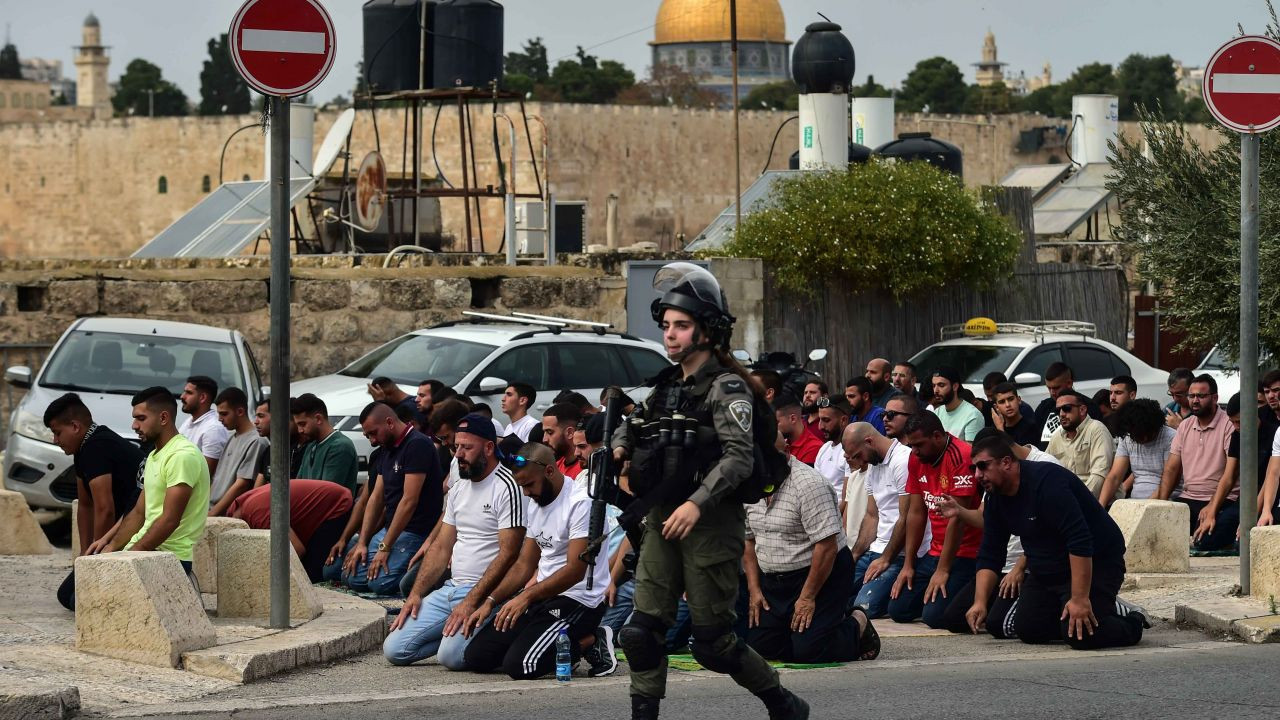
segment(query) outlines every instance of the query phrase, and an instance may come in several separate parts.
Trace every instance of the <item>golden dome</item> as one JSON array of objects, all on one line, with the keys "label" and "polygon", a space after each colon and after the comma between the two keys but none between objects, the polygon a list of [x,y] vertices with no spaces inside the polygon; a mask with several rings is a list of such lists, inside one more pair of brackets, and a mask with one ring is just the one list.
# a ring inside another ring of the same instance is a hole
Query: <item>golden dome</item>
[{"label": "golden dome", "polygon": [[[657,45],[674,43],[721,42],[731,40],[729,0],[663,0],[658,12],[653,43]],[[778,0],[737,0],[738,40],[745,42],[786,42],[785,20]]]}]

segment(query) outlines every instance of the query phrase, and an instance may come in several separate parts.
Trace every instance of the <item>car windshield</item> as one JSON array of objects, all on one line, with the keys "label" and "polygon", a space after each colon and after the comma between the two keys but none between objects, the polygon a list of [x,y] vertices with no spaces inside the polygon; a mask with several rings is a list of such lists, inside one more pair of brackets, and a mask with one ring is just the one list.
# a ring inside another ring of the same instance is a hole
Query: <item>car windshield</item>
[{"label": "car windshield", "polygon": [[[1240,368],[1237,360],[1230,359],[1224,350],[1219,346],[1214,346],[1195,369],[1200,370],[1236,371]],[[1259,364],[1261,368],[1266,369],[1273,367],[1275,363],[1270,353],[1265,350],[1261,350],[1259,356]]]},{"label": "car windshield", "polygon": [[454,386],[495,349],[492,345],[463,341],[439,336],[410,334],[395,339],[381,346],[339,371],[340,375],[363,378],[386,377],[404,385],[415,385],[426,379],[436,379],[448,386]]},{"label": "car windshield", "polygon": [[1021,351],[1021,347],[969,344],[961,345],[937,345],[927,348],[913,357],[911,361],[917,368],[917,375],[922,381],[930,377],[933,371],[945,367],[954,368],[961,376],[964,383],[981,383],[985,375],[991,372],[1008,373],[1010,366]]},{"label": "car windshield", "polygon": [[187,378],[194,375],[210,376],[222,388],[243,385],[234,344],[227,342],[215,342],[150,335],[136,335],[112,332],[79,330],[71,333],[49,360],[39,382],[43,387],[60,390],[131,395],[147,387],[164,386],[176,395],[181,393]]}]

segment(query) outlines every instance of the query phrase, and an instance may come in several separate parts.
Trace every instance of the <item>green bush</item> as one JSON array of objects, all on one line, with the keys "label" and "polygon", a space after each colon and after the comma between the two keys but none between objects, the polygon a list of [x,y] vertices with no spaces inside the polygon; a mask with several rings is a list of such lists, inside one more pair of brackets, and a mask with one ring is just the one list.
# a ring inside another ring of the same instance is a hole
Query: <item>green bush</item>
[{"label": "green bush", "polygon": [[959,283],[974,288],[988,287],[1010,276],[1024,238],[992,205],[965,187],[960,179],[923,162],[898,163],[878,161],[830,172],[808,172],[777,182],[769,199],[743,219],[742,227],[725,250],[733,257],[761,257],[781,288],[811,295],[829,279],[846,284],[851,290],[886,292],[898,298]]}]

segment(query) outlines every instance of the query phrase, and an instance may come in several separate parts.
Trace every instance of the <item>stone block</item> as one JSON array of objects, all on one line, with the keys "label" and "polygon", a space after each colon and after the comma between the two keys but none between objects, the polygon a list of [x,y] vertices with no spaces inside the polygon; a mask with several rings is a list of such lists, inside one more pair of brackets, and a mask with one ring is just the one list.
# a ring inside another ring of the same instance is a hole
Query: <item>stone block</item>
[{"label": "stone block", "polygon": [[142,552],[126,551],[77,558],[75,562],[76,588],[76,648],[81,651],[154,666],[177,668],[184,652],[211,647],[216,643],[216,633],[191,582],[174,555],[166,552]]},{"label": "stone block", "polygon": [[1280,527],[1276,526],[1256,527],[1250,530],[1250,595],[1269,601],[1272,596],[1280,603]]},{"label": "stone block", "polygon": [[96,280],[68,280],[50,282],[47,293],[49,312],[53,314],[62,315],[82,316],[96,313],[99,306],[98,284]]},{"label": "stone block", "polygon": [[47,555],[52,553],[52,547],[22,493],[0,489],[0,555]]},{"label": "stone block", "polygon": [[78,687],[58,684],[54,682],[13,677],[14,678],[0,678],[0,720],[62,720],[79,715],[81,704]]},{"label": "stone block", "polygon": [[205,533],[194,546],[192,569],[202,593],[218,593],[217,572],[217,552],[218,540],[223,533],[234,530],[247,530],[250,526],[244,521],[236,518],[220,517],[211,517],[207,519]]},{"label": "stone block", "polygon": [[298,280],[295,285],[295,302],[312,311],[335,310],[347,307],[351,299],[351,288],[349,283],[338,281],[314,280]]},{"label": "stone block", "polygon": [[268,304],[267,283],[259,280],[198,280],[190,283],[190,299],[192,307],[196,312],[214,313],[219,315],[252,311],[266,308]]},{"label": "stone block", "polygon": [[499,290],[502,306],[509,309],[525,311],[526,310],[552,307],[560,302],[562,282],[555,278],[518,277],[503,279],[500,283]]},{"label": "stone block", "polygon": [[349,286],[350,308],[357,310],[376,310],[381,308],[382,297],[381,290],[381,280],[351,280]]},{"label": "stone block", "polygon": [[155,299],[151,290],[152,284],[134,281],[114,280],[104,280],[101,307],[103,313],[109,315],[128,315],[146,312]]},{"label": "stone block", "polygon": [[571,307],[586,308],[598,307],[599,302],[599,288],[595,278],[567,278],[562,282],[563,303]]},{"label": "stone block", "polygon": [[433,303],[433,284],[428,280],[406,279],[394,279],[385,281],[381,286],[382,306],[386,308],[401,310],[415,310],[431,307]]},{"label": "stone block", "polygon": [[187,292],[187,283],[167,281],[155,284],[156,300],[151,311],[169,314],[188,312],[191,308],[190,298]]},{"label": "stone block", "polygon": [[[217,611],[218,617],[236,617],[267,618],[270,611],[270,530],[231,530],[220,534],[218,542],[218,586]],[[290,617],[307,621],[320,616],[323,611],[323,602],[317,590],[311,583],[296,554],[290,552]]]},{"label": "stone block", "polygon": [[[352,342],[360,337],[360,326],[355,314],[334,314],[327,318],[321,329],[321,335],[326,342],[340,344]],[[366,322],[375,323],[379,320],[377,315],[367,317]]]},{"label": "stone block", "polygon": [[1157,500],[1134,500],[1125,499],[1114,502],[1109,513],[1119,527],[1125,540],[1126,551],[1125,560],[1128,573],[1187,573],[1190,569],[1188,526],[1189,522],[1189,508],[1181,503]]},{"label": "stone block", "polygon": [[432,281],[433,291],[435,299],[434,306],[438,308],[469,308],[471,303],[471,284],[466,278],[440,278]]},{"label": "stone block", "polygon": [[362,324],[360,337],[364,342],[381,344],[414,329],[414,312],[389,310],[384,309],[376,313],[369,314]]}]

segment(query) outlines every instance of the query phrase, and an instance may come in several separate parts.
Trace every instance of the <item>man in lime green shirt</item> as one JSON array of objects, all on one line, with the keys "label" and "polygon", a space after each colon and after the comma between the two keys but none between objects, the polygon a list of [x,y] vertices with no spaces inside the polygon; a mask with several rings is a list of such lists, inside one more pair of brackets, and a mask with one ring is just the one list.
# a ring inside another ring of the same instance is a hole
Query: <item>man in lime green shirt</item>
[{"label": "man in lime green shirt", "polygon": [[329,420],[326,404],[313,394],[307,392],[291,401],[291,412],[298,430],[300,440],[307,443],[297,475],[298,478],[324,480],[336,483],[349,489],[354,497],[357,492],[358,455],[352,440],[334,429]]},{"label": "man in lime green shirt", "polygon": [[122,519],[110,543],[110,550],[171,551],[189,571],[194,545],[204,533],[210,492],[210,477],[207,463],[197,447],[178,433],[175,421],[177,405],[173,396],[165,387],[153,387],[138,393],[133,399],[133,428],[144,442],[153,444],[155,449],[146,458],[142,492],[133,510]]}]

